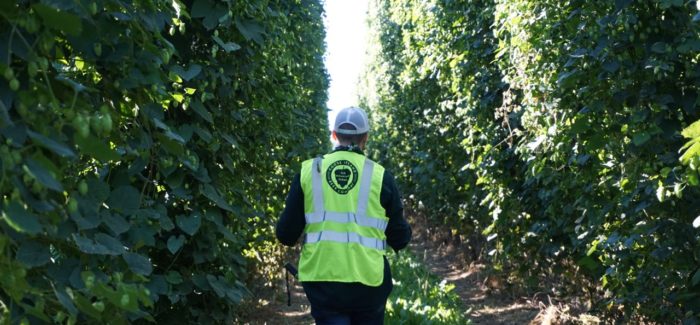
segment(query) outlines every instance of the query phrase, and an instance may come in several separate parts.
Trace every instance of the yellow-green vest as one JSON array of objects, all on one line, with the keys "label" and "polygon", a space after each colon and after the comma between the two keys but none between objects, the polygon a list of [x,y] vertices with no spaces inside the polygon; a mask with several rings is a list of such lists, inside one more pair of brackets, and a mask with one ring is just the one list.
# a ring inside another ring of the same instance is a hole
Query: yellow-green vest
[{"label": "yellow-green vest", "polygon": [[369,286],[379,286],[383,282],[386,241],[385,231],[388,221],[385,211],[380,202],[380,195],[384,171],[383,167],[360,154],[347,151],[337,151],[330,154],[303,162],[301,170],[301,185],[303,189],[306,225],[304,229],[304,241],[299,264],[299,281],[359,282]]}]

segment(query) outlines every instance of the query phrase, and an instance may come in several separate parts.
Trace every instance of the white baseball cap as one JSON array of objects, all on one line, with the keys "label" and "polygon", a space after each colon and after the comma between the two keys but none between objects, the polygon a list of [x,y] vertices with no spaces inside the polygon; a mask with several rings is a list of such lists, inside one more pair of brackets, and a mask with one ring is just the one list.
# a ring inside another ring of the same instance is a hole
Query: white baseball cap
[{"label": "white baseball cap", "polygon": [[[363,134],[369,132],[369,123],[367,115],[363,109],[356,107],[348,107],[340,110],[336,115],[333,129],[336,133],[353,135],[356,134]],[[346,124],[354,126],[355,130],[345,129],[341,129],[340,126]]]}]

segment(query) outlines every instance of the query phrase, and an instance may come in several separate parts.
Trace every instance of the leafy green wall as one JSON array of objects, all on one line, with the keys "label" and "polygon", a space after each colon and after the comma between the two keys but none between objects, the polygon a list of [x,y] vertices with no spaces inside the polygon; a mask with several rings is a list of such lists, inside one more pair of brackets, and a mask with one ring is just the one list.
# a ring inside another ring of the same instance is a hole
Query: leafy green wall
[{"label": "leafy green wall", "polygon": [[328,79],[323,65],[324,39],[321,3],[313,0],[197,1],[127,1],[105,0],[23,1],[3,1],[0,5],[0,120],[0,317],[3,322],[103,322],[124,323],[143,320],[162,322],[230,323],[251,279],[280,262],[251,258],[264,251],[268,259],[274,258],[272,227],[292,175],[302,159],[315,154],[327,145],[325,104]]},{"label": "leafy green wall", "polygon": [[[559,294],[586,294],[594,300],[597,310],[622,319],[685,320],[697,323],[700,310],[700,231],[691,225],[700,213],[697,166],[699,146],[691,146],[683,162],[679,161],[685,141],[680,132],[700,117],[699,100],[700,18],[695,1],[569,1],[491,0],[436,1],[399,0],[371,2],[371,59],[362,82],[362,100],[377,121],[374,153],[396,172],[406,191],[429,210],[434,221],[448,225],[471,246],[472,256],[488,258],[516,284],[535,289],[555,280],[572,283]],[[699,136],[696,126],[683,132],[691,140]]]}]

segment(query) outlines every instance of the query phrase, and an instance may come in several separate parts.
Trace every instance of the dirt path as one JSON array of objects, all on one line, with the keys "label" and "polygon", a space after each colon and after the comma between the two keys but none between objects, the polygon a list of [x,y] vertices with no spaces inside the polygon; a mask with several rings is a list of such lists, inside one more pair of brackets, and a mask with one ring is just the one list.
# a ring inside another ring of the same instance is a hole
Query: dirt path
[{"label": "dirt path", "polygon": [[455,285],[455,291],[460,297],[463,303],[464,310],[469,310],[469,318],[476,324],[529,324],[541,310],[523,298],[514,298],[505,293],[499,291],[499,283],[485,274],[485,266],[480,264],[465,265],[466,259],[459,253],[457,248],[440,239],[438,235],[431,235],[430,229],[423,227],[414,227],[414,239],[410,247],[414,254],[421,257],[427,268],[434,274],[450,283]]},{"label": "dirt path", "polygon": [[255,293],[257,297],[266,297],[264,298],[258,298],[257,306],[250,306],[253,309],[241,324],[262,325],[304,325],[315,324],[310,314],[310,307],[302,287],[298,282],[290,276],[291,307],[287,305],[287,296],[284,279],[277,281],[277,289],[272,290],[268,289]]},{"label": "dirt path", "polygon": [[460,247],[450,237],[447,229],[437,229],[428,225],[426,216],[407,209],[414,232],[414,237],[410,246],[413,253],[422,258],[424,265],[434,274],[450,283],[455,285],[455,291],[460,297],[463,303],[464,310],[468,310],[468,317],[475,324],[526,324],[537,325],[570,324],[593,325],[600,324],[601,320],[597,317],[584,312],[589,309],[581,305],[580,301],[574,297],[558,301],[550,301],[548,296],[544,295],[533,297],[518,296],[515,292],[510,292],[499,277],[491,275],[485,264],[470,263],[466,247]]},{"label": "dirt path", "polygon": [[282,303],[273,307],[274,312],[280,317],[281,322],[272,322],[268,324],[315,324],[310,314],[310,306],[302,287],[299,282],[298,282],[290,277],[291,306],[287,306],[287,296],[285,291],[279,296]]}]

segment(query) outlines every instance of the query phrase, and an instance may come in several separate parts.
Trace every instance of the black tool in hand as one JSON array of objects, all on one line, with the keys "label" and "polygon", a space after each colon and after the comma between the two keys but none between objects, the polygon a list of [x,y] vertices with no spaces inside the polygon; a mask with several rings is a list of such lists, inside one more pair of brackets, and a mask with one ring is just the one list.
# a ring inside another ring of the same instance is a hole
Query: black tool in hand
[{"label": "black tool in hand", "polygon": [[288,299],[288,306],[291,306],[291,294],[289,286],[289,276],[290,272],[296,279],[298,273],[297,269],[290,263],[286,263],[284,267],[285,269],[286,283],[286,287]]},{"label": "black tool in hand", "polygon": [[297,279],[298,271],[291,263],[286,263],[284,267],[290,273]]}]

